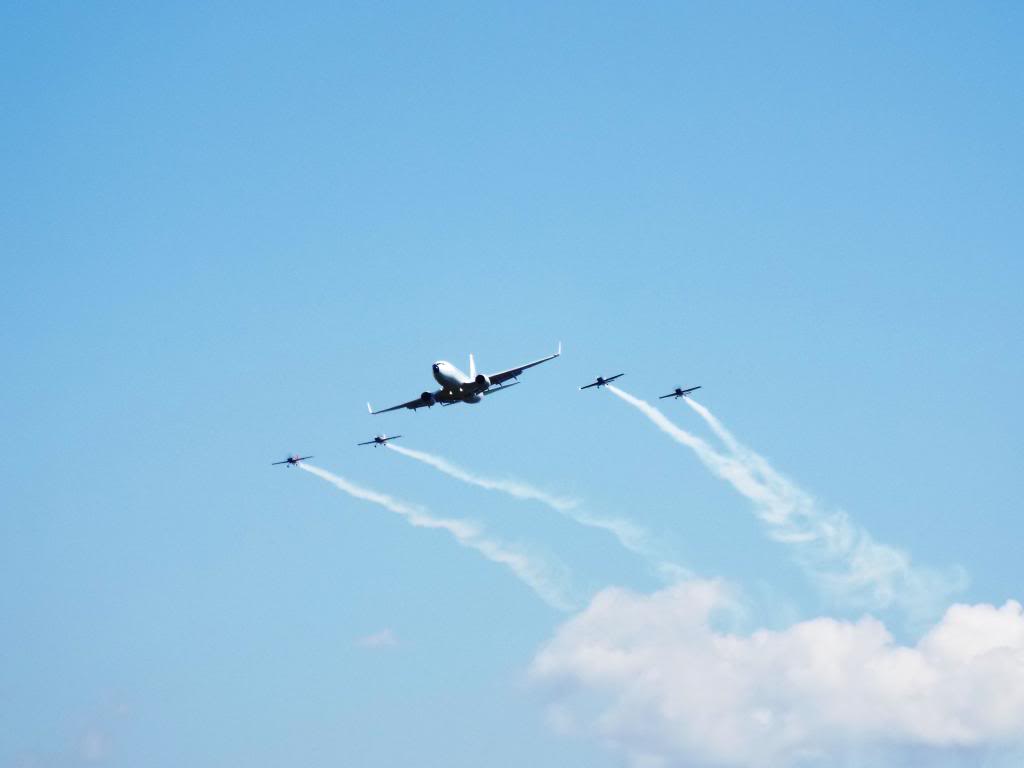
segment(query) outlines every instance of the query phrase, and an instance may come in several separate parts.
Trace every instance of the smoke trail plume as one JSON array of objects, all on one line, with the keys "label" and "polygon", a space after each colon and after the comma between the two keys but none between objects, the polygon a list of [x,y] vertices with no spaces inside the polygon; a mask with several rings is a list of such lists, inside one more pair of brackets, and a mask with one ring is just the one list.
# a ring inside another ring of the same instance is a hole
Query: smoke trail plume
[{"label": "smoke trail plume", "polygon": [[474,486],[507,494],[517,499],[537,501],[582,525],[606,531],[612,534],[624,548],[649,560],[654,560],[658,570],[671,581],[692,576],[688,570],[676,564],[659,559],[654,552],[655,548],[647,531],[627,520],[600,518],[579,509],[579,501],[554,495],[519,480],[490,478],[478,475],[436,455],[388,443],[386,447],[403,455],[421,462],[453,478]]},{"label": "smoke trail plume", "polygon": [[579,504],[576,500],[558,497],[519,481],[508,479],[498,479],[486,478],[472,473],[439,456],[388,443],[386,447],[401,454],[422,462],[458,480],[489,490],[496,490],[520,499],[538,501],[559,512],[567,513]]},{"label": "smoke trail plume", "polygon": [[706,408],[690,398],[684,398],[728,449],[731,455],[722,455],[703,440],[678,427],[653,406],[613,386],[608,386],[613,393],[642,412],[663,431],[692,450],[707,467],[755,505],[755,514],[767,526],[770,538],[793,547],[802,566],[816,576],[828,590],[867,607],[882,608],[898,605],[908,611],[915,621],[930,615],[953,593],[963,588],[964,577],[962,573],[948,575],[912,565],[908,553],[874,540],[868,532],[855,525],[843,510],[827,511],[809,494],[776,470],[761,456],[740,443]]},{"label": "smoke trail plume", "polygon": [[714,450],[707,442],[679,427],[670,420],[657,408],[613,385],[606,385],[608,390],[643,413],[660,429],[677,442],[693,450],[702,463],[720,477],[728,481],[742,494],[756,503],[765,503],[769,500],[766,492],[741,463]]},{"label": "smoke trail plume", "polygon": [[475,550],[488,559],[506,566],[548,604],[560,610],[573,611],[574,603],[566,595],[560,579],[551,573],[549,568],[522,552],[511,549],[500,543],[485,537],[473,522],[433,517],[423,509],[379,492],[361,487],[341,477],[308,463],[299,463],[300,468],[324,480],[353,497],[376,504],[404,518],[412,526],[446,531],[462,546]]}]

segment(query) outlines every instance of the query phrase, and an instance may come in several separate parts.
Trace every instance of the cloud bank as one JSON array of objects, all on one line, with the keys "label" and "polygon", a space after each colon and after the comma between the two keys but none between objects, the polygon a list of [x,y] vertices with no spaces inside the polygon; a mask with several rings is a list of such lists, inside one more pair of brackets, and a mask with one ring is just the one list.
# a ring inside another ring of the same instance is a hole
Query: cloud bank
[{"label": "cloud bank", "polygon": [[1004,605],[952,605],[915,645],[898,645],[882,623],[870,617],[853,622],[822,618],[801,622],[781,631],[761,630],[742,635],[720,630],[718,618],[732,609],[733,600],[722,582],[694,580],[646,596],[611,587],[596,595],[587,609],[565,623],[532,662],[531,677],[548,692],[552,722],[564,729],[601,739],[635,768],[715,767],[786,768],[794,766],[1017,765],[1024,736],[1024,615],[1020,604],[1011,600]]}]

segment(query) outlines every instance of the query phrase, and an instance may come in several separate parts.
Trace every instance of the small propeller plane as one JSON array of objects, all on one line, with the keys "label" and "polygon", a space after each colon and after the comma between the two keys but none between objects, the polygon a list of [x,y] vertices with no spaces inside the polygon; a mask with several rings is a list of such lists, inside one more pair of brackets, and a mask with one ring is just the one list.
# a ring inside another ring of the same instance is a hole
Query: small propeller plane
[{"label": "small propeller plane", "polygon": [[606,379],[606,378],[600,376],[593,382],[578,389],[583,390],[589,388],[595,387],[599,388],[607,385],[613,381],[625,375],[621,373]]},{"label": "small propeller plane", "polygon": [[477,373],[473,355],[469,355],[469,376],[447,361],[436,361],[432,367],[433,378],[442,388],[433,392],[425,391],[418,397],[405,403],[376,411],[367,403],[368,410],[371,415],[402,409],[415,410],[422,407],[431,407],[436,404],[446,406],[458,403],[478,403],[486,396],[505,390],[519,382],[507,384],[509,380],[517,379],[525,370],[561,356],[561,343],[555,354],[512,368],[488,375]]},{"label": "small propeller plane", "polygon": [[383,435],[378,435],[369,441],[358,443],[357,446],[372,445],[376,446],[385,445],[388,441],[403,437],[400,435],[389,436]]},{"label": "small propeller plane", "polygon": [[289,457],[282,461],[272,463],[272,466],[277,465],[286,465],[290,467],[298,465],[303,460],[314,458],[313,456],[301,456],[295,455]]},{"label": "small propeller plane", "polygon": [[699,385],[690,388],[684,389],[678,387],[671,393],[659,397],[659,399],[676,398],[687,396],[694,391],[702,387]]}]

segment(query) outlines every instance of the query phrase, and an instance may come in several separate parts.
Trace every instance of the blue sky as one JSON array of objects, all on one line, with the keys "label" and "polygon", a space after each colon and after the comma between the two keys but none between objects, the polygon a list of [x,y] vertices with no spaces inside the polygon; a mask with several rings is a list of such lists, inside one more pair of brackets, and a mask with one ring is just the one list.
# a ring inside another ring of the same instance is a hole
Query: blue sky
[{"label": "blue sky", "polygon": [[[511,476],[648,528],[677,562],[742,591],[754,625],[778,629],[821,614],[855,621],[863,611],[826,597],[781,545],[768,539],[747,502],[610,393],[575,389],[598,374],[626,372],[623,388],[644,399],[690,383],[732,431],[830,509],[841,508],[874,537],[939,570],[961,565],[970,577],[960,601],[998,605],[1021,596],[1019,497],[1022,363],[1022,11],[1014,4],[609,5],[534,5],[210,4],[188,7],[15,3],[0,11],[3,254],[0,407],[8,449],[0,518],[0,651],[0,765],[328,765],[617,765],[625,758],[588,735],[562,735],[547,722],[545,695],[529,681],[530,661],[566,620],[505,569],[304,474],[267,466],[291,450],[313,453],[319,466],[447,517],[476,519],[494,536],[564,565],[581,603],[610,585],[651,593],[665,586],[650,566],[600,531],[582,528],[540,506],[466,486],[391,452],[353,446],[381,430],[487,476]],[[494,371],[550,353],[561,340],[566,353],[483,405],[368,417],[364,406],[399,403],[428,388],[435,358]],[[664,408],[683,428],[708,437],[707,429],[681,402]],[[903,643],[915,638],[894,610],[879,613]],[[363,648],[358,639],[389,628],[395,647]]]}]

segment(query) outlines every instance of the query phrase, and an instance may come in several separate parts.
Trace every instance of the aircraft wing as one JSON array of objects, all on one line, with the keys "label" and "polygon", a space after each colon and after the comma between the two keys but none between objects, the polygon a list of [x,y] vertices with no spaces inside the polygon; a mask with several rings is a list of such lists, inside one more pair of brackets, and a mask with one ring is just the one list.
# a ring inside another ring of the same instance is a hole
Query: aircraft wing
[{"label": "aircraft wing", "polygon": [[372,441],[369,441],[357,443],[357,446],[361,446],[374,444],[376,441],[374,440],[370,440]]},{"label": "aircraft wing", "polygon": [[373,415],[401,409],[409,409],[413,410],[429,405],[419,397],[406,403],[405,403],[379,410],[373,410],[369,403],[367,404],[369,412]]},{"label": "aircraft wing", "polygon": [[561,344],[559,344],[558,350],[555,354],[528,363],[517,367],[505,370],[489,375],[488,377],[492,384],[500,385],[512,378],[516,378],[526,370],[558,357],[561,355]]},{"label": "aircraft wing", "polygon": [[587,385],[580,387],[580,391],[588,388],[604,386],[612,382],[625,375],[623,372],[614,376],[607,378],[600,378]]},{"label": "aircraft wing", "polygon": [[271,464],[272,466],[276,465],[280,465],[290,463],[286,460],[284,461],[275,462]]},{"label": "aircraft wing", "polygon": [[425,402],[422,397],[418,397],[410,401],[384,409],[378,410],[373,410],[371,405],[367,403],[369,413],[372,415],[403,409],[415,410],[422,407],[426,407],[435,403],[444,405],[457,401],[442,391],[433,392],[434,401],[430,403]]},{"label": "aircraft wing", "polygon": [[309,456],[300,457],[296,460],[299,461],[313,458],[315,457],[311,455]]},{"label": "aircraft wing", "polygon": [[496,387],[484,391],[480,394],[486,395],[490,395],[503,390],[517,385],[519,382],[514,382],[511,384],[507,384]]},{"label": "aircraft wing", "polygon": [[672,397],[676,397],[677,398],[685,396],[701,388],[701,386],[699,385],[694,387],[683,389],[678,389],[678,388],[671,393],[659,397],[659,399],[664,399]]}]

